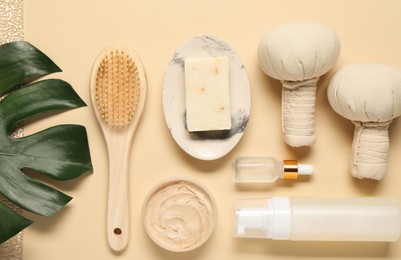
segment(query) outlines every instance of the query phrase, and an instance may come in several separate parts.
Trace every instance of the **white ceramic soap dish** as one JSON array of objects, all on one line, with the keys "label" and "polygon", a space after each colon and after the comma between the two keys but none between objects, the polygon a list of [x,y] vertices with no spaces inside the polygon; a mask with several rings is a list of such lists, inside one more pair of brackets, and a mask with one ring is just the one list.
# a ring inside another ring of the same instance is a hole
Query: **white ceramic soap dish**
[{"label": "white ceramic soap dish", "polygon": [[[241,138],[249,120],[251,102],[250,101],[250,86],[247,74],[244,66],[240,59],[239,55],[226,43],[213,36],[205,35],[192,38],[176,50],[167,68],[164,79],[163,86],[163,109],[167,125],[174,139],[183,150],[190,155],[198,159],[205,160],[214,160],[223,157],[234,148]],[[225,56],[229,58],[229,75],[232,129],[225,131],[216,131],[191,133],[187,130],[186,123],[186,118],[184,62],[185,59],[191,57],[218,57]]]}]

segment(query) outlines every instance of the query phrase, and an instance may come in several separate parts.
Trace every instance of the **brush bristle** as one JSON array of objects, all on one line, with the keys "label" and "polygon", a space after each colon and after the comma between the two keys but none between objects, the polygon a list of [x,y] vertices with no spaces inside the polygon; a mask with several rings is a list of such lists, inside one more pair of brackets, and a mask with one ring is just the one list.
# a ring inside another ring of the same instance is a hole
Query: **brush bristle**
[{"label": "brush bristle", "polygon": [[140,93],[138,70],[137,66],[133,61],[131,57],[123,51],[119,50],[113,50],[106,55],[101,61],[97,69],[96,80],[96,101],[101,117],[109,126],[119,128],[128,126],[132,120],[135,114]]}]

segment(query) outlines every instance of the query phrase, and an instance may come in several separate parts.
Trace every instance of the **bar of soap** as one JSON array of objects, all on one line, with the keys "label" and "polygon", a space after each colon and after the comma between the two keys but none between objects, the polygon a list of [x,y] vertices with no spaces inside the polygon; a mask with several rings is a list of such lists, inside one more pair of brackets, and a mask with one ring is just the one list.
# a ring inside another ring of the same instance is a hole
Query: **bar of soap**
[{"label": "bar of soap", "polygon": [[189,132],[202,131],[206,131],[227,130],[231,129],[230,89],[229,86],[229,61],[227,57],[206,57],[196,58],[195,57],[185,59],[185,86],[186,108],[186,114],[187,128]]}]

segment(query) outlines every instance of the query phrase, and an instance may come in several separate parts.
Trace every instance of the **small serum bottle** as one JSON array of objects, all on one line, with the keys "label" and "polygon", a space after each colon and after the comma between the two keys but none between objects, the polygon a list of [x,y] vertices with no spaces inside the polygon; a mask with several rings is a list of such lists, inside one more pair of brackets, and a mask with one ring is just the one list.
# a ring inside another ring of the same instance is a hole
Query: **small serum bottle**
[{"label": "small serum bottle", "polygon": [[237,157],[235,160],[235,177],[234,179],[235,183],[271,183],[275,182],[278,178],[287,179],[297,179],[299,175],[311,175],[314,171],[313,165],[305,164],[300,164],[295,160],[287,160],[279,161],[274,158],[270,157]]},{"label": "small serum bottle", "polygon": [[334,198],[292,197],[272,197],[260,199],[240,199],[235,201],[235,215],[234,236],[246,238],[266,238],[277,240],[320,241],[361,241],[392,242],[399,239],[401,230],[401,209],[396,201],[388,198],[370,197]]}]

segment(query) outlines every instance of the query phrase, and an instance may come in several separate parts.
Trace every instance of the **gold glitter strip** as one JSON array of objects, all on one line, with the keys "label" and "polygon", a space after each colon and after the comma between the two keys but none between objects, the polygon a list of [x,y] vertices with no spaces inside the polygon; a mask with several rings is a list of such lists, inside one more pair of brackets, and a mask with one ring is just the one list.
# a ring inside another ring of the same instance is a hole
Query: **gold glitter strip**
[{"label": "gold glitter strip", "polygon": [[[23,40],[23,0],[0,0],[0,44],[19,40]],[[23,236],[22,231],[15,236],[2,244],[0,244],[0,259],[5,260],[23,260]],[[5,204],[17,212],[21,212],[22,210],[8,201],[4,197],[0,195],[0,202]],[[13,134],[14,137],[19,137],[23,136],[23,131],[21,127],[18,127]]]},{"label": "gold glitter strip", "polygon": [[23,39],[23,0],[0,0],[0,44]]},{"label": "gold glitter strip", "polygon": [[[23,258],[23,232],[20,232],[12,238],[1,244],[0,245],[0,259],[5,260],[22,260]],[[21,209],[16,206],[0,195],[0,202],[8,206],[17,212],[21,212]]]}]

